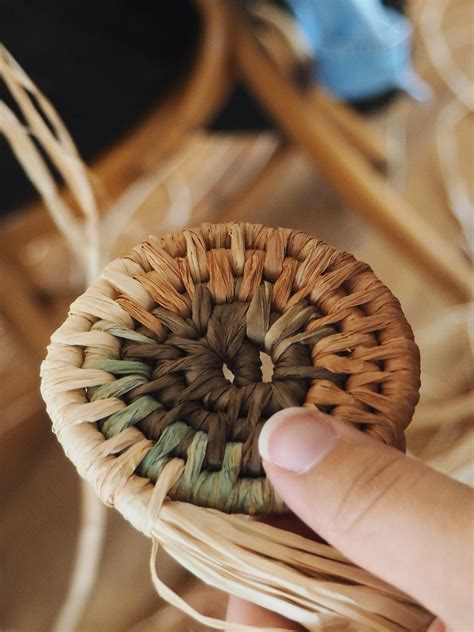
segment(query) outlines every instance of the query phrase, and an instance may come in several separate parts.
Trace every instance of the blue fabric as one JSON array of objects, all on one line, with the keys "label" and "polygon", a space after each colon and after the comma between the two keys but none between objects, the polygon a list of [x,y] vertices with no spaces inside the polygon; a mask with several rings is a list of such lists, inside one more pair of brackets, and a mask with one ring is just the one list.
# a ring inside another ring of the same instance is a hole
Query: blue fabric
[{"label": "blue fabric", "polygon": [[319,82],[336,95],[345,100],[358,100],[373,97],[394,88],[404,89],[417,98],[423,99],[428,96],[427,88],[417,77],[412,68],[410,58],[411,24],[403,15],[383,6],[380,0],[287,0],[307,40],[315,60],[315,73]]}]

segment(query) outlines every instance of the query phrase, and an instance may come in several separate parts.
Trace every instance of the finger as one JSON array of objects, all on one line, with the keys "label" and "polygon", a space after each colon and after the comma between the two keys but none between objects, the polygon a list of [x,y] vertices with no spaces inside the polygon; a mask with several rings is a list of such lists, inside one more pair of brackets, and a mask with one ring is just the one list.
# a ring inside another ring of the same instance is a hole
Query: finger
[{"label": "finger", "polygon": [[441,621],[440,619],[436,618],[431,624],[428,629],[427,632],[446,632],[446,629],[444,625]]},{"label": "finger", "polygon": [[265,628],[270,628],[286,630],[291,630],[297,632],[304,630],[299,625],[279,615],[254,604],[234,596],[229,597],[226,620],[229,624],[225,632],[233,632],[233,628],[232,623],[238,623]]},{"label": "finger", "polygon": [[374,440],[355,429],[331,417],[306,409],[285,409],[272,417],[263,427],[259,444],[266,471],[273,485],[291,509],[316,532],[355,562],[411,595],[456,629],[469,629],[469,588],[472,583],[472,518],[474,514],[473,492],[466,486],[444,476],[420,462]]}]

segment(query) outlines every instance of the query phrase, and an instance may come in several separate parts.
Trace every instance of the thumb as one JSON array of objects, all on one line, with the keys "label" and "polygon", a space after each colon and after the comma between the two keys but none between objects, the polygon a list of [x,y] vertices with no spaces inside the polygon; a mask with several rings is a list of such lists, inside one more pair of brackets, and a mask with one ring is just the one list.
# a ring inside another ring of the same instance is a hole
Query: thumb
[{"label": "thumb", "polygon": [[420,462],[376,441],[337,419],[309,409],[289,408],[279,412],[266,422],[260,435],[259,446],[266,472],[273,485],[290,509],[322,537],[356,563],[412,596],[455,629],[468,629],[470,605],[469,588],[472,580],[471,525],[474,509],[473,493],[470,488],[437,472]]}]

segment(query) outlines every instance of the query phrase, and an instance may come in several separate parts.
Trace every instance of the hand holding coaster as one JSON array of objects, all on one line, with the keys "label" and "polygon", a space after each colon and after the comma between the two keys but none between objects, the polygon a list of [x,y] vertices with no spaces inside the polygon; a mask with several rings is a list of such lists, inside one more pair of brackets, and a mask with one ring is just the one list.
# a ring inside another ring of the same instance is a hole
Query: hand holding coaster
[{"label": "hand holding coaster", "polygon": [[[266,479],[257,448],[259,434],[266,420],[280,409],[293,406],[317,407],[386,443],[404,450],[404,432],[419,397],[419,353],[397,300],[364,263],[300,231],[240,223],[207,224],[141,243],[124,257],[114,261],[72,306],[67,320],[53,336],[42,370],[42,391],[57,437],[82,476],[91,481],[103,501],[116,507],[131,522],[208,583],[272,608],[309,627],[345,617],[380,630],[404,630],[422,617],[422,609],[406,597],[347,562],[332,548],[248,519],[240,514],[267,515],[286,513],[286,507]],[[175,595],[171,596],[155,576],[158,591],[184,610],[186,605]],[[221,628],[220,623],[200,616],[208,625]],[[377,595],[371,600],[360,597],[368,591]]]}]

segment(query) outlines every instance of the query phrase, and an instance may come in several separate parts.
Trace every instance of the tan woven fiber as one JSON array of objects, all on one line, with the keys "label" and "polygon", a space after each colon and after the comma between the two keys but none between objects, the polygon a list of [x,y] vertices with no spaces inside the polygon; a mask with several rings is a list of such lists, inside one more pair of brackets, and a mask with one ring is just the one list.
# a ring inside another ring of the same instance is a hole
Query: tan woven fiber
[{"label": "tan woven fiber", "polygon": [[[121,259],[115,260],[72,306],[68,319],[53,336],[42,370],[42,390],[57,436],[82,475],[92,482],[103,501],[116,507],[136,526],[206,581],[287,615],[309,627],[342,616],[363,623],[369,629],[414,629],[427,615],[409,599],[347,563],[333,549],[286,534],[283,545],[279,529],[229,516],[224,513],[273,514],[287,511],[264,476],[257,448],[258,435],[267,417],[285,406],[317,407],[396,447],[404,449],[404,432],[419,396],[419,356],[411,331],[396,300],[364,263],[302,232],[247,224],[208,224],[144,242]],[[180,607],[185,606],[153,576],[159,593]],[[272,360],[274,374],[262,376],[261,362],[266,353]],[[297,550],[306,550],[311,563],[299,564]],[[222,540],[225,527],[213,531],[223,519],[229,534]],[[337,585],[343,577],[356,585]]]}]

